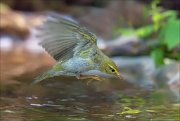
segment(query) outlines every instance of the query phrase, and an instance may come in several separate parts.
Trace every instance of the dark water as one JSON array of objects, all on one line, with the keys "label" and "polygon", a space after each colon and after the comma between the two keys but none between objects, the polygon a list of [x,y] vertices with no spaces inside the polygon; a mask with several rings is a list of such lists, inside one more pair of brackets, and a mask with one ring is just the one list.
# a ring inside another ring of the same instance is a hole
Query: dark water
[{"label": "dark water", "polygon": [[171,94],[165,89],[159,89],[147,90],[137,87],[135,87],[125,82],[115,80],[108,82],[93,82],[88,84],[84,81],[80,81],[72,79],[67,79],[53,78],[55,79],[50,79],[36,85],[30,85],[30,83],[24,83],[16,84],[8,86],[1,86],[1,121],[128,121],[145,121],[147,120],[152,121],[156,121],[160,120],[165,121],[179,121],[180,119],[179,115],[180,111],[180,107],[179,104]]}]

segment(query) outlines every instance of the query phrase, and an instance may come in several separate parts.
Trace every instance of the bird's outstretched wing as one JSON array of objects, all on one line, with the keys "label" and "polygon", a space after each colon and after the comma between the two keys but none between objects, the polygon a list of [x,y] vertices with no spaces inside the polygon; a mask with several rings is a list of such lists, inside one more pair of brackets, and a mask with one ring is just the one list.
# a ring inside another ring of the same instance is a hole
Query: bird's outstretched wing
[{"label": "bird's outstretched wing", "polygon": [[78,49],[78,52],[81,48],[88,44],[89,45],[96,45],[96,36],[92,33],[88,31],[85,27],[82,27],[74,22],[71,21],[63,18],[63,17],[57,14],[53,13],[51,13],[51,14],[47,16],[45,21],[38,29],[38,36],[41,41],[39,44],[56,60],[59,61],[64,61],[70,59]]}]

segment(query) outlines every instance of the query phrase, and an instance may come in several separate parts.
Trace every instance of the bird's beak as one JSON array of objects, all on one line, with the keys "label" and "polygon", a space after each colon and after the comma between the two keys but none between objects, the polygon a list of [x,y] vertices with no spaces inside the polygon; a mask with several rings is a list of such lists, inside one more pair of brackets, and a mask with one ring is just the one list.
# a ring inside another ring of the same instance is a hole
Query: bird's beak
[{"label": "bird's beak", "polygon": [[116,74],[119,79],[123,79],[122,78],[119,72],[116,73]]}]

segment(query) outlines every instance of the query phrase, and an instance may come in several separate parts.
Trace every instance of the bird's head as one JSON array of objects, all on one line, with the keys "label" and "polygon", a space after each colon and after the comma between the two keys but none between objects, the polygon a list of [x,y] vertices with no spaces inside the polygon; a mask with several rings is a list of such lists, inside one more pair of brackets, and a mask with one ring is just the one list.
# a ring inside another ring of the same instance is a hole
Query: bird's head
[{"label": "bird's head", "polygon": [[101,71],[111,75],[113,75],[121,79],[121,77],[117,66],[114,61],[109,58],[105,58],[107,59],[103,60],[102,67],[101,66]]}]

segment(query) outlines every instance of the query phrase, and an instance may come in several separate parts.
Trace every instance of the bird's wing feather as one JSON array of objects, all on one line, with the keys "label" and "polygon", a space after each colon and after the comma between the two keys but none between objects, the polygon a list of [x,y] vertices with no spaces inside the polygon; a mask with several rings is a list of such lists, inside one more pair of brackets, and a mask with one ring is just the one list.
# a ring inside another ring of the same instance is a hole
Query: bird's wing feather
[{"label": "bird's wing feather", "polygon": [[75,52],[75,51],[79,50],[78,51],[84,46],[87,44],[90,45],[96,45],[96,39],[95,35],[90,32],[85,28],[80,26],[74,22],[73,22],[62,17],[56,14],[51,14],[49,15],[48,15],[46,20],[38,30],[38,36],[41,41],[39,44],[56,60],[59,61],[59,60],[64,61],[72,57]]}]

